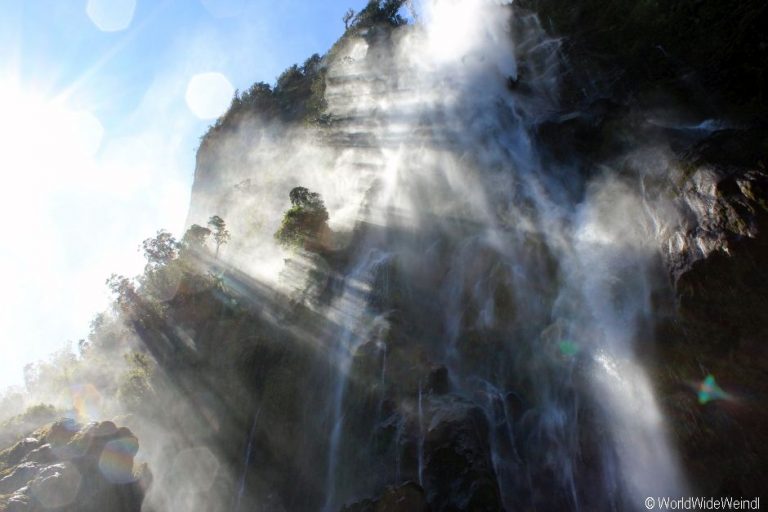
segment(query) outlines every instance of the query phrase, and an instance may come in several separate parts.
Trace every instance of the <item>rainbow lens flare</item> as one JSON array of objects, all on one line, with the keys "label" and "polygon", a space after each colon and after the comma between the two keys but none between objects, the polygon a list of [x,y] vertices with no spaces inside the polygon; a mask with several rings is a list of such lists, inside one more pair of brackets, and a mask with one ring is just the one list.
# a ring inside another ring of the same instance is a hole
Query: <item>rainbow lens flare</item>
[{"label": "rainbow lens flare", "polygon": [[73,405],[78,421],[87,421],[93,418],[99,417],[102,407],[103,398],[97,389],[91,383],[86,384],[80,384],[71,386],[71,390]]},{"label": "rainbow lens flare", "polygon": [[134,437],[124,437],[108,442],[105,446],[101,454],[99,461],[99,468],[103,476],[109,481],[116,484],[124,484],[132,482],[136,480],[133,470],[134,457],[139,448],[138,440]]},{"label": "rainbow lens flare", "polygon": [[558,344],[559,349],[562,355],[568,357],[572,357],[576,355],[579,351],[579,347],[573,342],[569,340],[561,340]]},{"label": "rainbow lens flare", "polygon": [[727,398],[727,394],[717,385],[715,378],[712,374],[709,374],[702,382],[699,386],[698,395],[699,404],[705,404],[713,400],[723,399]]}]

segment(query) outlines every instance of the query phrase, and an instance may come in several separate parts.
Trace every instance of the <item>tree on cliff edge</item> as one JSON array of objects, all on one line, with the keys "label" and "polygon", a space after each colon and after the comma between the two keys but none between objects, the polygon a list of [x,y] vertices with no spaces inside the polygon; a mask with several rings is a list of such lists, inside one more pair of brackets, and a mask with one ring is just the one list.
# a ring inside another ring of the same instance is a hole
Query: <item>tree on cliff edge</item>
[{"label": "tree on cliff edge", "polygon": [[218,258],[220,247],[225,244],[230,240],[230,232],[227,230],[225,221],[217,215],[215,215],[209,218],[208,225],[212,228],[214,240],[216,244],[215,254]]},{"label": "tree on cliff edge", "polygon": [[315,250],[327,247],[330,235],[330,229],[327,224],[329,216],[323,200],[318,193],[310,191],[304,187],[294,187],[288,195],[292,206],[285,214],[281,225],[274,236],[278,243],[284,247],[292,248],[301,247],[308,250]]}]

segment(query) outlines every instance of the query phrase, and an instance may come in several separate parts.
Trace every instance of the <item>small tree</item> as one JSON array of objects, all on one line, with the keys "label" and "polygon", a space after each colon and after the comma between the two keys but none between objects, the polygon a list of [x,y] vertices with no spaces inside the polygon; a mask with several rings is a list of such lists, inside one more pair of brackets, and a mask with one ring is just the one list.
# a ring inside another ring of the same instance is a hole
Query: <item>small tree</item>
[{"label": "small tree", "polygon": [[189,252],[193,253],[201,251],[205,248],[205,244],[208,238],[211,234],[211,230],[196,224],[193,224],[186,232],[182,238],[181,245],[181,251],[185,253]]},{"label": "small tree", "polygon": [[128,310],[136,301],[138,295],[134,281],[122,275],[112,274],[105,282],[115,297],[115,306],[117,310]]},{"label": "small tree", "polygon": [[289,192],[289,198],[292,206],[285,214],[281,226],[274,235],[279,244],[285,247],[297,247],[302,246],[306,248],[313,246],[324,246],[326,237],[330,232],[327,222],[329,215],[322,199],[318,193],[312,192],[304,187],[296,187]]},{"label": "small tree", "polygon": [[220,247],[225,244],[227,244],[231,237],[229,232],[226,227],[225,221],[217,215],[213,215],[209,220],[207,224],[213,228],[213,235],[216,245],[216,257],[218,257]]},{"label": "small tree", "polygon": [[168,232],[164,230],[159,230],[154,238],[150,238],[143,241],[140,249],[143,249],[149,268],[163,266],[177,257],[180,246],[174,237]]},{"label": "small tree", "polygon": [[345,30],[348,30],[350,26],[351,21],[353,20],[355,16],[355,11],[351,8],[347,10],[342,19],[345,25]]}]

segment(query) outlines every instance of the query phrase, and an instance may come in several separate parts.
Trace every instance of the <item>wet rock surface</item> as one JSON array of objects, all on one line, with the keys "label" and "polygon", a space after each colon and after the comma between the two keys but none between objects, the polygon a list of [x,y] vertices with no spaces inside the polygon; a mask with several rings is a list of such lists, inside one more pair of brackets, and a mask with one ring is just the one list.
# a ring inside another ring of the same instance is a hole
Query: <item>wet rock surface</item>
[{"label": "wet rock surface", "polygon": [[0,512],[34,512],[41,511],[72,512],[95,512],[99,511],[136,512],[140,510],[145,490],[152,480],[147,469],[134,467],[134,457],[139,448],[138,441],[128,428],[119,428],[110,421],[98,422],[81,425],[72,420],[60,420],[36,431],[0,453]]}]

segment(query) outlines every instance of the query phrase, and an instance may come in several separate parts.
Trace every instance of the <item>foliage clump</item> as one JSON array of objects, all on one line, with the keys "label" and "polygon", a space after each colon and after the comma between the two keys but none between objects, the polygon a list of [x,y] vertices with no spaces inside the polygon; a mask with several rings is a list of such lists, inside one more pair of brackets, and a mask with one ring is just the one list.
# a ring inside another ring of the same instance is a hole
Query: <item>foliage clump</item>
[{"label": "foliage clump", "polygon": [[300,123],[316,124],[327,122],[325,93],[328,62],[333,60],[335,49],[350,36],[358,35],[375,26],[393,29],[407,24],[407,19],[399,13],[407,3],[407,0],[370,0],[365,7],[358,12],[349,9],[343,17],[345,25],[345,33],[342,37],[326,55],[313,54],[302,65],[294,64],[281,73],[273,86],[260,80],[243,92],[236,91],[229,109],[222,115],[202,138],[201,147],[211,142],[218,133],[231,129],[235,129],[241,121],[252,116],[266,122],[278,122],[287,124]]},{"label": "foliage clump", "polygon": [[355,14],[351,10],[346,13],[344,19],[347,29],[358,30],[368,28],[377,25],[396,27],[407,24],[406,18],[401,15],[400,11],[407,1],[403,0],[370,0],[366,6],[359,13]]},{"label": "foliage clump", "polygon": [[[63,413],[51,404],[40,403],[29,407],[22,413],[7,419],[0,423],[0,447],[7,446],[27,433],[43,424],[51,422],[58,418]],[[2,459],[2,453],[0,453],[0,459]],[[0,465],[2,465],[2,460],[0,460]]]},{"label": "foliage clump", "polygon": [[121,312],[162,314],[169,301],[179,300],[183,301],[187,298],[216,286],[215,274],[206,271],[211,267],[213,257],[207,245],[209,238],[213,237],[217,257],[221,246],[229,242],[231,236],[224,220],[215,214],[209,220],[208,224],[212,229],[195,224],[190,227],[179,241],[166,230],[159,230],[155,237],[144,240],[140,247],[144,253],[147,263],[143,274],[134,279],[119,275],[113,275],[107,280],[107,284],[115,296],[115,308]]},{"label": "foliage clump", "polygon": [[235,128],[244,118],[255,117],[264,122],[299,123],[312,123],[318,121],[326,107],[325,98],[325,78],[326,68],[324,60],[319,54],[314,54],[301,65],[294,64],[280,74],[274,86],[264,82],[257,82],[243,92],[236,91],[229,109],[216,122],[202,138],[203,145],[210,141],[212,136],[229,128]]},{"label": "foliage clump", "polygon": [[148,404],[155,398],[155,390],[152,382],[155,368],[153,362],[147,354],[142,352],[134,351],[124,355],[125,360],[128,366],[128,370],[123,375],[121,380],[118,385],[117,396],[123,406],[130,412],[140,412],[147,409]]},{"label": "foliage clump", "polygon": [[325,245],[330,231],[327,223],[329,216],[323,200],[318,193],[309,191],[306,187],[294,187],[288,195],[292,206],[285,213],[280,227],[273,236],[282,247],[293,248],[316,249]]}]

